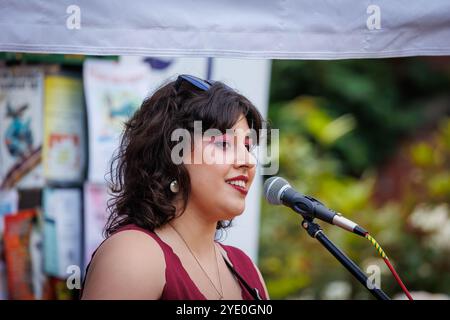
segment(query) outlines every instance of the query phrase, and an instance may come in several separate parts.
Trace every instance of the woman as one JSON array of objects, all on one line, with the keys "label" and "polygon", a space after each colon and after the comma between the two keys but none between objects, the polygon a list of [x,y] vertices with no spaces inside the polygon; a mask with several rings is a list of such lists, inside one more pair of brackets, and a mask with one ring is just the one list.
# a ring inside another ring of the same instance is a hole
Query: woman
[{"label": "woman", "polygon": [[[234,247],[223,245],[215,241],[217,232],[227,227],[232,219],[242,213],[245,207],[245,197],[255,175],[255,159],[252,154],[252,148],[258,142],[263,120],[260,114],[249,100],[222,83],[205,81],[189,75],[180,75],[177,80],[162,87],[143,103],[141,107],[126,124],[120,148],[112,166],[112,199],[108,204],[111,213],[106,230],[107,237],[94,254],[88,269],[82,295],[82,299],[247,299],[268,298],[267,290],[259,271],[246,254]],[[173,139],[177,129],[188,133],[179,153],[180,139]],[[202,129],[196,131],[199,123]]]}]

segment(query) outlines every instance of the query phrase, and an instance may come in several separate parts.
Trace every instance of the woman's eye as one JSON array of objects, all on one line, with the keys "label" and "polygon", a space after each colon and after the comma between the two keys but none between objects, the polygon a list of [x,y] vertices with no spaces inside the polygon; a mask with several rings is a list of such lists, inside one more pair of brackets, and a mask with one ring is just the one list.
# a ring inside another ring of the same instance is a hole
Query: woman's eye
[{"label": "woman's eye", "polygon": [[247,150],[247,151],[251,152],[255,149],[256,145],[252,144],[247,144],[245,145]]},{"label": "woman's eye", "polygon": [[225,141],[218,141],[214,143],[216,144],[214,145],[216,145],[222,148],[223,149],[227,149],[229,148],[231,144],[229,142]]}]

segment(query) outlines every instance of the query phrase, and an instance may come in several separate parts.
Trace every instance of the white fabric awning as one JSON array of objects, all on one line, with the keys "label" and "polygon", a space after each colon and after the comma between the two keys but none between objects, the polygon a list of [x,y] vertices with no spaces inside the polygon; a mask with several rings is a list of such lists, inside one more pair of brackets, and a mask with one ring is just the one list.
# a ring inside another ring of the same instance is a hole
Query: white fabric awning
[{"label": "white fabric awning", "polygon": [[299,59],[328,59],[392,57],[422,55],[450,55],[450,0],[398,0],[348,1],[342,0],[326,1],[304,0],[224,0],[220,1],[202,0],[133,0],[129,1],[115,0],[104,1],[92,0],[0,0],[0,51],[18,52],[88,54],[97,55],[193,56]]}]

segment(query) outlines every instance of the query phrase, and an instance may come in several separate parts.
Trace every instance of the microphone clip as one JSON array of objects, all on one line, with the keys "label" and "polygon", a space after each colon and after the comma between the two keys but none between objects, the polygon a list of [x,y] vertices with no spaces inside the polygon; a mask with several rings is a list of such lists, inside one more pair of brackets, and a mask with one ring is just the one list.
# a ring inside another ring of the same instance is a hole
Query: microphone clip
[{"label": "microphone clip", "polygon": [[316,238],[317,234],[321,232],[322,232],[322,230],[320,226],[312,220],[314,218],[304,217],[304,219],[302,223],[302,226],[312,238]]}]

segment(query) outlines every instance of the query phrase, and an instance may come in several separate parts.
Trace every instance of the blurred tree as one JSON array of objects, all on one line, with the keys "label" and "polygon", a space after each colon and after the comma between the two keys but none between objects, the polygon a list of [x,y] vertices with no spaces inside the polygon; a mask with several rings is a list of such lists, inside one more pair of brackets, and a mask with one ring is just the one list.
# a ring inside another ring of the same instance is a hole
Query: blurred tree
[{"label": "blurred tree", "polygon": [[[433,105],[429,105],[426,111],[423,105],[429,101],[430,97],[436,98],[443,97],[449,99],[450,75],[450,64],[448,59],[442,62],[436,58],[404,58],[400,59],[321,61],[300,61],[278,60],[273,63],[270,97],[270,116],[276,121],[279,107],[298,96],[306,96],[321,97],[320,107],[334,118],[344,114],[351,114],[356,121],[356,129],[330,148],[342,161],[345,172],[358,176],[364,172],[365,168],[382,163],[394,150],[399,141],[419,127],[436,120],[433,116]],[[438,109],[438,114],[450,112],[449,104],[445,104],[444,111]]]},{"label": "blurred tree", "polygon": [[[407,285],[411,290],[450,293],[450,205],[450,123],[449,110],[450,64],[448,59],[437,61],[417,58],[368,61],[278,61],[273,64],[272,93],[269,115],[273,127],[280,129],[280,175],[285,177],[301,192],[315,196],[329,206],[366,227],[381,244]],[[268,205],[263,201],[262,210],[260,265],[272,298],[326,298],[339,296],[343,298],[371,298],[370,294],[319,244],[300,229],[301,217],[284,207]],[[378,265],[382,273],[382,287],[391,297],[401,291],[389,271],[370,244],[364,239],[320,222],[329,237],[365,270],[370,265]]]}]

